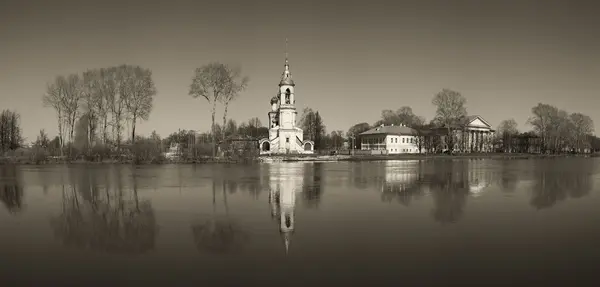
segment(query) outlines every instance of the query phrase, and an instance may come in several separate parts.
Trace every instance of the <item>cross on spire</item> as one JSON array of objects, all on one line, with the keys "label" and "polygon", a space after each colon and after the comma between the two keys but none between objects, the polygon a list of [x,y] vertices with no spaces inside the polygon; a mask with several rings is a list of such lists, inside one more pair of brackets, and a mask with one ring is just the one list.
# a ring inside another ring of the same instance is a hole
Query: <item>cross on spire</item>
[{"label": "cross on spire", "polygon": [[288,38],[286,37],[285,55],[285,63],[288,64]]}]

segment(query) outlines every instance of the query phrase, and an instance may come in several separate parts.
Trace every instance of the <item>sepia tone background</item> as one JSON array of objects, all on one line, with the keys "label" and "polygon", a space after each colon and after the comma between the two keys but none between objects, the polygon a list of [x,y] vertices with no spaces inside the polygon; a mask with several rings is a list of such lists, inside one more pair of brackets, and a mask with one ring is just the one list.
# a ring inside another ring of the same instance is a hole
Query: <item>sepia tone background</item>
[{"label": "sepia tone background", "polygon": [[187,96],[194,68],[212,61],[240,64],[251,80],[248,90],[228,108],[233,119],[242,120],[257,116],[266,121],[269,99],[275,95],[284,60],[285,38],[289,38],[289,50],[291,70],[297,85],[298,108],[309,106],[319,109],[330,130],[345,130],[356,122],[376,120],[384,108],[406,106],[430,120],[436,111],[430,100],[442,87],[458,90],[468,99],[468,113],[482,115],[494,126],[504,119],[514,117],[521,127],[531,113],[531,107],[542,101],[565,109],[590,115],[595,122],[600,122],[600,116],[595,111],[599,107],[600,45],[597,35],[600,24],[593,1],[452,1],[256,1],[189,1],[175,0],[165,3],[142,1],[7,1],[0,3],[0,108],[18,110],[22,117],[23,136],[33,141],[40,128],[46,129],[52,137],[57,131],[54,110],[43,108],[41,100],[46,84],[57,75],[80,72],[85,69],[123,64],[141,65],[152,70],[158,93],[150,120],[139,125],[139,134],[149,134],[153,129],[165,136],[177,128],[207,131],[210,126],[209,105]]}]

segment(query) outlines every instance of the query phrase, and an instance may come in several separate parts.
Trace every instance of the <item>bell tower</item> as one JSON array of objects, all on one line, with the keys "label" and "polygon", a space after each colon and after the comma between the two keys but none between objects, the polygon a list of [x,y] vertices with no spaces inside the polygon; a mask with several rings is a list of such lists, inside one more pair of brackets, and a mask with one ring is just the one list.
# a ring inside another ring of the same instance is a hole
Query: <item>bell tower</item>
[{"label": "bell tower", "polygon": [[283,129],[293,129],[295,126],[296,115],[297,113],[295,106],[295,97],[294,92],[295,84],[292,78],[288,59],[287,44],[287,38],[286,40],[286,44],[285,61],[284,70],[279,86],[279,92],[278,96],[279,102],[279,117],[280,127]]}]

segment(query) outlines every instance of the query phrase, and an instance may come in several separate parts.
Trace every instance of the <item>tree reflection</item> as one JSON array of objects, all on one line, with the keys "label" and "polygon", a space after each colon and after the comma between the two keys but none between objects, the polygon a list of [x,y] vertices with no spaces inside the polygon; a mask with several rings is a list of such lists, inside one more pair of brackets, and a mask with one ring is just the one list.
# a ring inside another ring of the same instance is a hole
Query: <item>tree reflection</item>
[{"label": "tree reflection", "polygon": [[462,217],[464,208],[469,194],[468,171],[468,161],[441,161],[433,166],[433,173],[429,174],[429,187],[433,198],[434,206],[432,213],[434,220],[443,224],[452,223],[456,222]]},{"label": "tree reflection", "polygon": [[21,212],[23,209],[23,198],[24,194],[22,173],[19,167],[10,165],[0,167],[0,199],[3,203],[6,208],[11,214],[15,214]]},{"label": "tree reflection", "polygon": [[238,192],[245,192],[249,193],[252,198],[258,199],[261,191],[263,187],[261,181],[261,165],[241,165],[243,166],[238,166],[234,169],[225,171],[222,176],[227,192],[231,194]]},{"label": "tree reflection", "polygon": [[504,192],[513,192],[516,190],[517,184],[519,180],[519,176],[517,166],[518,162],[513,160],[503,160],[501,162],[499,184]]},{"label": "tree reflection", "polygon": [[537,165],[534,173],[535,181],[532,191],[532,197],[530,203],[534,208],[541,209],[548,208],[554,206],[557,202],[562,201],[568,198],[579,198],[588,195],[593,188],[593,182],[594,162],[587,159],[570,159],[569,163],[563,162],[559,163],[555,162]]},{"label": "tree reflection", "polygon": [[302,193],[304,202],[307,207],[312,208],[318,208],[320,203],[323,192],[324,192],[322,179],[324,179],[324,168],[323,163],[315,163],[311,164],[306,164],[304,167],[303,180],[302,187],[303,191]]},{"label": "tree reflection", "polygon": [[212,253],[227,253],[241,250],[249,238],[248,234],[239,223],[230,217],[229,212],[229,207],[227,197],[226,180],[221,180],[223,202],[225,213],[224,215],[218,215],[216,198],[217,192],[217,179],[213,179],[212,184],[212,201],[213,209],[211,217],[207,220],[200,224],[196,224],[192,226],[192,231],[196,247],[200,251]]},{"label": "tree reflection", "polygon": [[116,170],[117,187],[113,189],[105,182],[103,195],[100,191],[98,172],[90,169],[70,174],[78,176],[70,178],[73,182],[69,185],[62,185],[62,209],[59,215],[51,219],[51,226],[54,230],[56,237],[60,238],[65,246],[80,248],[88,248],[95,251],[123,254],[140,254],[154,249],[158,229],[153,209],[149,200],[139,200],[137,186],[137,175],[133,171],[130,191],[126,190],[120,180],[122,170]]}]

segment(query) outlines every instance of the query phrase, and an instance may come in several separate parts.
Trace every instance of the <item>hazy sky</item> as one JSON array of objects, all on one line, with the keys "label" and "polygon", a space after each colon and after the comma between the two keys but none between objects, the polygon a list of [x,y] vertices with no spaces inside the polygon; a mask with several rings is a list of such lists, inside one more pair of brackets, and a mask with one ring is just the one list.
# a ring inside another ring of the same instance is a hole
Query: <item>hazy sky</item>
[{"label": "hazy sky", "polygon": [[481,115],[495,127],[505,118],[515,118],[523,130],[532,106],[539,102],[553,104],[568,111],[588,114],[600,125],[600,56],[600,19],[593,1],[530,1],[526,0],[480,1],[299,1],[207,1],[203,0],[137,1],[61,1],[2,0],[0,7],[0,109],[15,109],[21,114],[24,136],[33,141],[42,127],[54,136],[57,130],[55,112],[42,106],[41,98],[47,83],[57,75],[126,63],[140,65],[152,69],[158,92],[150,120],[139,125],[138,132],[147,134],[154,130],[163,136],[179,129],[207,130],[210,125],[209,107],[205,101],[187,96],[194,68],[215,60],[239,65],[251,79],[249,89],[230,106],[230,115],[239,122],[257,116],[266,124],[270,98],[276,94],[284,62],[285,37],[289,37],[289,59],[296,86],[296,96],[299,113],[306,105],[320,111],[328,131],[348,128],[358,122],[375,122],[383,109],[396,109],[405,105],[411,106],[415,113],[430,120],[435,113],[430,99],[443,88],[458,90],[468,99],[468,113]]}]

